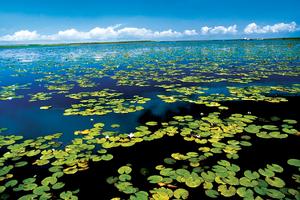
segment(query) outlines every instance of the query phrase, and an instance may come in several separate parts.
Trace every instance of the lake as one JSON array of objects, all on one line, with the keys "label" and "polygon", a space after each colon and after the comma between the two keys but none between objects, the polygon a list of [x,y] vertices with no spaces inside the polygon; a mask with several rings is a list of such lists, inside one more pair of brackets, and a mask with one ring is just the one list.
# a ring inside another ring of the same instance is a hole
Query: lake
[{"label": "lake", "polygon": [[299,130],[300,110],[300,39],[270,39],[266,40],[252,40],[141,42],[90,44],[0,46],[0,199],[87,199],[93,197],[99,199],[229,199],[300,199],[300,155],[299,150],[300,134]]}]

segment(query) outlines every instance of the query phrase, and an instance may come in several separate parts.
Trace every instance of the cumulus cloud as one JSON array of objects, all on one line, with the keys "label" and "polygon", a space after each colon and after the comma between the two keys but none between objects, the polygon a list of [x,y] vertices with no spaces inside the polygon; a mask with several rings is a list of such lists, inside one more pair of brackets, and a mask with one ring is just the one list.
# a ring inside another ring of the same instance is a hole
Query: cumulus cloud
[{"label": "cumulus cloud", "polygon": [[32,40],[35,40],[41,37],[40,36],[36,31],[31,31],[33,32],[26,30],[21,30],[19,31],[18,31],[11,35],[7,35],[0,37],[0,40],[5,41],[17,41],[30,40],[28,41]]},{"label": "cumulus cloud", "polygon": [[0,41],[89,41],[93,40],[100,41],[110,40],[133,39],[159,39],[176,38],[184,36],[190,36],[197,35],[197,32],[194,30],[187,30],[180,32],[171,29],[160,31],[154,31],[150,29],[144,28],[129,27],[119,28],[120,24],[115,26],[111,26],[103,28],[101,27],[96,27],[90,30],[85,32],[83,31],[79,31],[74,28],[60,31],[54,34],[46,35],[39,34],[35,31],[24,30],[18,31],[13,34],[0,37]]},{"label": "cumulus cloud", "polygon": [[[180,38],[190,38],[198,36],[203,37],[210,35],[218,36],[223,35],[238,34],[237,25],[225,26],[202,26],[199,30],[191,29],[187,29],[182,31],[178,31],[170,29],[166,30],[158,31],[146,28],[130,27],[121,27],[121,24],[118,24],[114,26],[102,27],[96,27],[88,31],[80,31],[73,28],[59,31],[53,34],[41,34],[36,31],[22,30],[15,32],[16,33],[0,36],[0,42],[26,42],[35,41],[58,42],[66,42],[89,41],[107,41],[130,40],[164,40]],[[289,32],[293,32],[298,30],[295,21],[290,23],[279,23],[272,25],[260,26],[255,23],[248,24],[245,28],[243,32],[245,34],[260,33],[258,34],[268,33]]]},{"label": "cumulus cloud", "polygon": [[212,34],[236,34],[238,32],[237,29],[237,25],[234,25],[226,27],[224,26],[219,26],[211,27],[205,26],[201,28],[201,32],[203,35]]},{"label": "cumulus cloud", "polygon": [[260,26],[255,23],[251,23],[246,26],[244,30],[244,33],[249,34],[257,33],[258,34],[272,33],[287,32],[293,32],[297,30],[297,26],[296,22],[293,22],[289,23],[279,23],[272,25]]},{"label": "cumulus cloud", "polygon": [[208,31],[205,31],[205,27],[202,27],[200,33],[193,29],[189,29],[181,31],[172,30],[172,29],[157,31],[150,29],[145,28],[129,27],[119,27],[122,25],[118,24],[118,25],[106,27],[96,27],[88,31],[80,31],[73,28],[65,30],[61,30],[54,34],[40,34],[35,31],[24,30],[18,31],[10,35],[0,36],[0,41],[14,42],[39,41],[76,41],[100,41],[117,40],[140,39],[152,39],[156,40],[163,39],[170,39],[188,37],[193,37],[201,34],[218,34],[237,33],[236,25],[227,27],[222,26],[210,27],[206,27]]},{"label": "cumulus cloud", "polygon": [[185,35],[192,36],[198,35],[199,34],[195,31],[197,30],[185,30],[184,33]]}]

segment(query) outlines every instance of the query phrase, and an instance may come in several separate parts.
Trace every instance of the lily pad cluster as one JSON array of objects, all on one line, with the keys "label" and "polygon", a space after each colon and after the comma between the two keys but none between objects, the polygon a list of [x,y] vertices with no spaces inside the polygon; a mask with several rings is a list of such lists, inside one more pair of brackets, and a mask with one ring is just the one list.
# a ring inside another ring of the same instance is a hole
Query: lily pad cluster
[{"label": "lily pad cluster", "polygon": [[51,95],[52,93],[39,92],[37,93],[36,93],[32,95],[31,94],[31,99],[28,101],[32,102],[39,101],[43,101],[48,100],[52,98]]},{"label": "lily pad cluster", "polygon": [[[272,45],[266,44],[262,41],[245,41],[240,45],[215,42],[161,43],[146,43],[142,45],[118,45],[38,48],[21,48],[17,51],[13,47],[13,56],[5,48],[0,50],[1,79],[0,100],[1,106],[13,105],[22,101],[22,105],[37,106],[45,113],[54,106],[64,115],[97,116],[97,122],[75,131],[69,142],[62,142],[62,133],[58,133],[32,138],[30,132],[25,135],[9,134],[6,129],[0,127],[0,199],[78,199],[81,191],[77,183],[70,184],[67,180],[77,177],[97,166],[112,162],[118,159],[118,155],[114,154],[116,149],[129,150],[141,145],[159,141],[177,140],[178,148],[169,152],[160,159],[150,161],[146,167],[140,168],[134,162],[118,163],[112,168],[112,175],[102,171],[100,176],[105,176],[107,183],[117,193],[112,196],[113,200],[122,199],[140,200],[147,199],[198,199],[195,194],[202,194],[204,198],[257,199],[300,199],[300,165],[298,157],[287,155],[283,163],[270,162],[258,163],[256,168],[238,166],[241,152],[251,149],[256,141],[296,139],[300,135],[298,120],[283,117],[269,121],[262,121],[259,116],[231,112],[230,106],[224,106],[224,102],[240,101],[245,102],[287,103],[290,96],[299,96],[300,86],[297,82],[300,76],[299,59],[299,42],[292,40],[293,45],[289,45],[290,41],[270,41]],[[131,132],[122,131],[122,125],[112,120],[107,130],[108,124],[101,123],[101,115],[119,115],[142,114],[141,110],[172,104],[181,103],[192,105],[199,104],[212,111],[196,114],[172,114],[165,120],[148,119],[133,127]],[[180,144],[187,144],[194,150],[182,149]],[[57,104],[46,104],[49,99]],[[149,93],[153,95],[148,99]]]},{"label": "lily pad cluster", "polygon": [[[272,95],[273,93],[277,93],[279,92],[290,95],[297,94],[300,92],[299,84],[294,84],[290,87],[276,86],[260,86],[238,87],[227,87],[227,90],[224,91],[224,93],[207,93],[208,88],[201,88],[193,86],[191,87],[178,87],[166,88],[166,91],[171,92],[177,92],[174,94],[169,93],[156,95],[162,100],[167,103],[186,102],[196,104],[201,104],[205,105],[209,107],[217,107],[221,110],[226,110],[229,108],[220,104],[225,101],[263,101],[272,103],[287,102],[287,98]],[[229,94],[228,96],[227,91]]]},{"label": "lily pad cluster", "polygon": [[85,92],[74,94],[66,95],[70,98],[75,99],[80,99],[80,103],[71,105],[72,108],[66,109],[64,115],[81,115],[85,116],[92,115],[104,115],[112,112],[117,113],[129,113],[139,111],[145,109],[141,105],[146,103],[150,98],[141,97],[135,94],[132,98],[121,98],[122,93],[121,93],[106,89],[103,90],[94,92]]},{"label": "lily pad cluster", "polygon": [[[119,176],[109,178],[108,182],[112,184],[122,193],[129,194],[131,199],[138,198],[169,199],[173,197],[185,199],[189,196],[189,188],[202,188],[207,196],[212,198],[220,196],[229,197],[237,195],[244,198],[275,198],[280,199],[286,196],[298,196],[297,188],[286,188],[286,182],[279,176],[284,170],[279,164],[272,164],[254,171],[244,169],[243,173],[238,165],[234,164],[234,160],[239,159],[239,151],[243,148],[249,148],[253,134],[259,137],[266,131],[276,131],[285,137],[271,137],[274,138],[283,139],[296,132],[291,131],[287,134],[285,129],[294,130],[295,120],[289,119],[282,120],[281,129],[274,125],[259,125],[255,124],[257,117],[252,115],[233,114],[227,118],[221,120],[219,112],[214,112],[195,120],[193,116],[174,116],[174,120],[159,123],[154,121],[148,121],[145,125],[136,127],[136,131],[129,134],[125,134],[104,130],[105,124],[97,123],[90,129],[81,130],[74,133],[76,137],[71,143],[62,148],[58,140],[61,134],[55,134],[24,141],[22,136],[1,136],[1,149],[5,150],[1,158],[1,181],[5,186],[1,187],[2,193],[12,190],[16,192],[22,191],[26,192],[25,196],[51,198],[52,193],[56,191],[61,192],[61,198],[68,196],[76,199],[76,193],[63,191],[65,184],[58,180],[63,177],[73,175],[89,168],[89,162],[109,161],[115,157],[108,152],[113,148],[128,148],[138,143],[156,140],[166,137],[180,136],[183,141],[191,142],[198,147],[198,151],[182,153],[175,152],[163,160],[161,165],[156,166],[157,173],[147,177],[147,181],[155,186],[150,190],[142,190],[131,182],[133,165],[122,166],[118,170]],[[48,168],[49,177],[41,177],[37,174],[32,176],[21,182],[13,175],[24,167],[36,167]],[[206,161],[216,156],[223,156],[230,160],[220,160],[213,165],[205,165]],[[299,167],[297,159],[291,159],[286,162],[293,166]],[[182,166],[182,168],[172,168],[175,167]],[[293,177],[299,177],[295,173]],[[300,181],[296,178],[296,183]]]},{"label": "lily pad cluster", "polygon": [[18,84],[14,84],[12,85],[6,86],[2,86],[0,92],[0,100],[4,101],[7,100],[17,99],[24,98],[24,95],[17,94],[18,89],[19,90],[22,90],[29,89],[30,84],[21,84],[23,85]]},{"label": "lily pad cluster", "polygon": [[147,191],[139,190],[139,188],[134,186],[130,174],[132,171],[131,167],[126,166],[122,166],[118,171],[120,175],[119,177],[112,176],[107,178],[107,182],[114,185],[121,192],[130,195],[129,199],[138,199],[136,198],[145,199],[151,197],[151,199],[170,199],[174,198],[179,199],[189,199],[189,190],[196,188],[200,188],[205,191],[205,195],[211,198],[217,198],[221,196],[246,199],[268,199],[299,198],[300,193],[296,189],[290,188],[286,188],[286,182],[278,176],[285,170],[278,164],[267,164],[267,166],[256,171],[247,170],[241,171],[240,167],[226,160],[220,160],[210,168],[208,166],[204,167],[197,167],[190,171],[185,168],[173,169],[175,168],[162,165],[155,166],[158,174],[149,176],[147,179],[153,187],[151,190]]}]

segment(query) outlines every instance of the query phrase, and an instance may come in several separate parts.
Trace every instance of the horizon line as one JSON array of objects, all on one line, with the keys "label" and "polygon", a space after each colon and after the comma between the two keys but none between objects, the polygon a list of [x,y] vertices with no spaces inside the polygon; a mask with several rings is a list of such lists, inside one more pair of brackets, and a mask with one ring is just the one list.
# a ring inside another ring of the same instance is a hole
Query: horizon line
[{"label": "horizon line", "polygon": [[300,37],[270,37],[268,38],[250,38],[220,39],[205,39],[185,40],[134,40],[114,41],[108,41],[96,42],[98,41],[92,42],[72,42],[52,43],[26,43],[4,44],[0,44],[0,48],[14,48],[33,47],[45,47],[66,46],[71,46],[88,45],[109,44],[123,44],[138,43],[159,42],[191,42],[212,41],[237,41],[242,40],[242,41],[263,40],[300,40]]}]

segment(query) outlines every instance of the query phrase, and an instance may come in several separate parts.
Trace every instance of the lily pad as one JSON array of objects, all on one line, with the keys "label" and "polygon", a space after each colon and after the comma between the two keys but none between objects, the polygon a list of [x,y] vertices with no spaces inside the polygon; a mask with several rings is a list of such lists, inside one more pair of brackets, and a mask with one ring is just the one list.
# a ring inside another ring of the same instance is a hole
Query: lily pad
[{"label": "lily pad", "polygon": [[300,169],[300,160],[298,159],[289,159],[287,162],[288,164],[292,166],[299,167]]},{"label": "lily pad", "polygon": [[123,166],[119,168],[118,171],[119,174],[127,174],[131,173],[132,170],[131,167],[127,166]]},{"label": "lily pad", "polygon": [[222,195],[226,197],[231,197],[235,195],[236,193],[236,189],[232,186],[227,187],[226,185],[220,185],[218,188],[218,190],[221,194]]},{"label": "lily pad", "polygon": [[163,177],[158,175],[153,175],[151,176],[150,176],[146,179],[151,183],[158,183],[162,181],[163,179]]},{"label": "lily pad", "polygon": [[213,198],[217,198],[219,195],[218,191],[214,190],[213,190],[209,189],[211,190],[205,190],[205,193],[208,197]]},{"label": "lily pad", "polygon": [[281,188],[285,186],[285,182],[281,179],[277,177],[266,177],[265,180],[269,185],[276,187]]},{"label": "lily pad", "polygon": [[180,188],[178,190],[177,188],[174,192],[174,197],[178,199],[188,199],[189,193],[187,190]]}]

